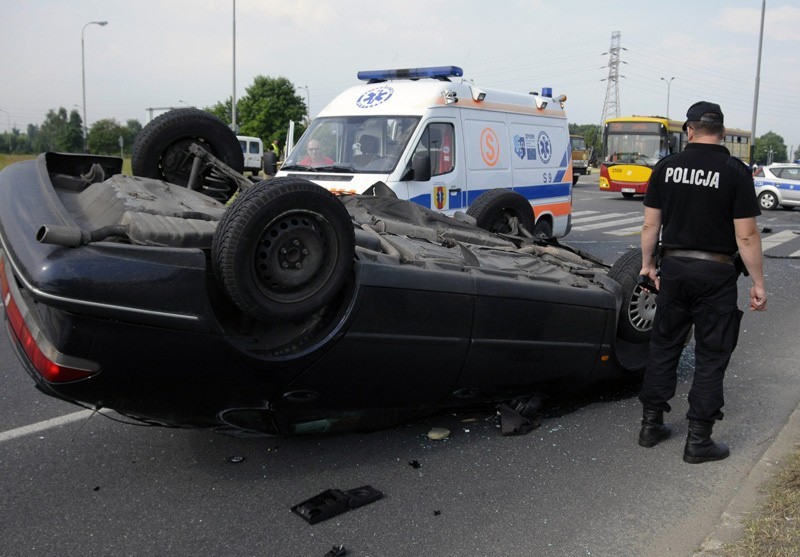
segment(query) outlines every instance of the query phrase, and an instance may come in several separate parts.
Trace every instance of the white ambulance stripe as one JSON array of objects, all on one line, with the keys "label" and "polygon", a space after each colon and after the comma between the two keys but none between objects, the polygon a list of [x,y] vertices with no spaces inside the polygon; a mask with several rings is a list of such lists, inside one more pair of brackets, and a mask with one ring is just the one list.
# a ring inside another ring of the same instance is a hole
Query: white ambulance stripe
[{"label": "white ambulance stripe", "polygon": [[634,227],[626,228],[618,230],[606,232],[606,234],[618,236],[628,236],[637,235],[641,234],[642,228],[641,226],[636,226]]},{"label": "white ambulance stripe", "polygon": [[573,230],[581,231],[592,230],[603,228],[608,228],[613,227],[624,224],[628,224],[636,222],[644,222],[643,214],[638,216],[626,219],[615,220],[612,222],[604,222],[598,223],[582,226],[573,227]]},{"label": "white ambulance stripe", "polygon": [[762,235],[762,252],[775,247],[794,239],[798,238],[798,235],[791,230],[785,230],[774,234]]},{"label": "white ambulance stripe", "polygon": [[637,213],[607,213],[605,214],[601,214],[579,218],[573,218],[573,223],[582,223],[594,221],[605,220],[620,217],[632,215]]}]

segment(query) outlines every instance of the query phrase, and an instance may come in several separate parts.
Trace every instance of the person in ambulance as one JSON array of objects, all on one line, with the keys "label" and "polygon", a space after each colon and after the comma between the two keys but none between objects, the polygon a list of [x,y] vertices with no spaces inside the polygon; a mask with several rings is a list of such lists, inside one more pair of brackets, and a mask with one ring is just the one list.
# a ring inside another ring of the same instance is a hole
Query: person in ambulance
[{"label": "person in ambulance", "polygon": [[325,166],[334,164],[334,160],[323,153],[320,142],[312,139],[312,140],[308,142],[306,150],[308,155],[299,161],[299,165],[314,167]]}]

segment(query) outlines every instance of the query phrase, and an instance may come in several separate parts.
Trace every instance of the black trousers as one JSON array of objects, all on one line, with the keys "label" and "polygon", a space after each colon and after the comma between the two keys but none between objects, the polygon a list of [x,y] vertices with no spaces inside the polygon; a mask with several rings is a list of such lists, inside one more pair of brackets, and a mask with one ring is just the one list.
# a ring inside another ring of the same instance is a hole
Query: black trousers
[{"label": "black trousers", "polygon": [[726,368],[737,343],[742,314],[737,305],[737,285],[738,273],[732,265],[711,261],[667,256],[663,259],[661,267],[661,287],[656,299],[657,304],[650,347],[650,357],[639,397],[645,409],[671,411],[669,400],[675,395],[677,380],[677,368],[691,325],[695,326],[695,372],[688,398],[689,406],[687,419],[710,423],[723,418],[722,408],[724,404],[723,381]]}]

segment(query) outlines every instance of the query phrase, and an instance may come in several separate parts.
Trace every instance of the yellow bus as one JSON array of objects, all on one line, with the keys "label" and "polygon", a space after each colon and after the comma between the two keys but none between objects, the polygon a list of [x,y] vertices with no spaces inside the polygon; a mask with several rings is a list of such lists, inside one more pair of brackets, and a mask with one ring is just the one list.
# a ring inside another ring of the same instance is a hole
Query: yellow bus
[{"label": "yellow bus", "polygon": [[[687,144],[687,135],[682,129],[683,121],[677,121],[657,116],[632,116],[607,119],[605,123],[603,137],[602,160],[600,169],[599,188],[604,191],[619,192],[626,198],[645,193],[653,166],[666,155],[681,152]],[[724,144],[732,154],[748,164],[751,138],[750,132],[741,129],[727,128]]]}]

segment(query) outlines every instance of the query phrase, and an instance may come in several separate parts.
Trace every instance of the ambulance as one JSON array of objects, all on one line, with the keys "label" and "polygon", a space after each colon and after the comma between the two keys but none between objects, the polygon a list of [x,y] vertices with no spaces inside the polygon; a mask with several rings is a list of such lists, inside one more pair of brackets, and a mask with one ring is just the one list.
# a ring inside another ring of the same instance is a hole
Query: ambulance
[{"label": "ambulance", "polygon": [[463,69],[453,66],[369,71],[358,72],[357,78],[365,83],[345,90],[318,114],[285,161],[277,175],[302,177],[337,193],[369,194],[385,184],[395,195],[449,215],[468,210],[476,201],[481,208],[505,197],[494,190],[503,189],[518,193],[530,204],[533,217],[527,222],[531,232],[548,238],[567,235],[571,227],[572,177],[571,145],[564,107],[566,96],[554,97],[549,86],[528,94],[480,88],[468,81],[455,79],[463,76]]}]

